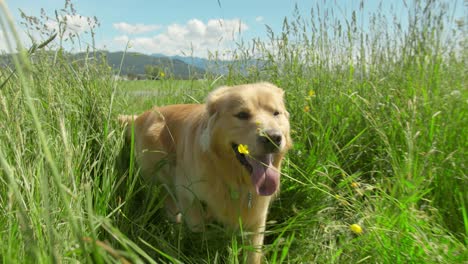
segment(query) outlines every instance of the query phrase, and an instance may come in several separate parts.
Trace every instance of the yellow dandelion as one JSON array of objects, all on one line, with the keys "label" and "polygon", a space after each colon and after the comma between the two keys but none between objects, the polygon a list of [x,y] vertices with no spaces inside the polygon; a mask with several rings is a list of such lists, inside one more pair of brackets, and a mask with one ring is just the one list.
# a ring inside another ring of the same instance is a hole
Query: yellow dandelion
[{"label": "yellow dandelion", "polygon": [[363,230],[361,226],[357,224],[353,224],[349,226],[350,230],[354,233],[358,235],[362,234]]},{"label": "yellow dandelion", "polygon": [[160,75],[163,79],[165,77],[165,73],[164,72],[160,72]]},{"label": "yellow dandelion", "polygon": [[308,95],[310,97],[315,97],[315,91],[313,90],[309,90]]},{"label": "yellow dandelion", "polygon": [[304,112],[310,112],[310,107],[309,106],[305,106],[304,108]]},{"label": "yellow dandelion", "polygon": [[247,145],[239,144],[237,149],[239,153],[248,155],[249,153],[248,147]]}]

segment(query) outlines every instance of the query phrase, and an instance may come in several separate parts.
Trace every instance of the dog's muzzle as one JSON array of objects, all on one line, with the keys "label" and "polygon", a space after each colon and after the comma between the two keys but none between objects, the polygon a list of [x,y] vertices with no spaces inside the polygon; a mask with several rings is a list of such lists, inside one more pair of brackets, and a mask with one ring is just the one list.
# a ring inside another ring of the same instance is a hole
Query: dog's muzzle
[{"label": "dog's muzzle", "polygon": [[261,132],[261,133],[258,137],[258,142],[264,149],[266,154],[267,153],[271,153],[278,152],[280,148],[283,138],[282,133],[276,130],[266,130]]},{"label": "dog's muzzle", "polygon": [[[240,153],[238,149],[238,144],[233,143],[232,147],[235,153],[237,159],[240,163],[249,173],[253,184],[258,195],[267,196],[274,194],[277,190],[279,186],[279,179],[280,175],[278,170],[273,166],[274,154],[270,152],[262,155],[257,155],[253,156]],[[278,148],[275,146],[276,150]]]}]

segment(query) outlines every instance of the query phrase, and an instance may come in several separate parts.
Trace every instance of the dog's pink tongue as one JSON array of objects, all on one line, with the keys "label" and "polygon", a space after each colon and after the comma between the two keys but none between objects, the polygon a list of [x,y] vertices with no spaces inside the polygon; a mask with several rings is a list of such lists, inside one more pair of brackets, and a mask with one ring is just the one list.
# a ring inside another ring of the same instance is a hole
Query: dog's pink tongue
[{"label": "dog's pink tongue", "polygon": [[256,189],[257,194],[264,196],[268,196],[273,194],[277,189],[279,185],[279,173],[272,165],[272,156],[273,155],[269,154],[262,157],[256,159],[248,157],[248,161],[252,167],[252,171],[251,178],[252,176],[252,181]]}]

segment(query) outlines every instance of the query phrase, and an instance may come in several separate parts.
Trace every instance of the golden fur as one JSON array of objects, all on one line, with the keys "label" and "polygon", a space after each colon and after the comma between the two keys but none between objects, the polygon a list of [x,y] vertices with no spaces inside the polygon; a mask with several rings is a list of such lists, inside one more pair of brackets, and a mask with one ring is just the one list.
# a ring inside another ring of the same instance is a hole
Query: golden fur
[{"label": "golden fur", "polygon": [[[216,89],[209,94],[205,104],[172,105],[154,108],[138,116],[119,116],[120,121],[127,124],[127,135],[129,139],[133,128],[136,158],[143,176],[164,185],[174,195],[168,195],[165,202],[168,213],[178,222],[181,217],[193,231],[202,231],[206,222],[213,218],[229,227],[236,228],[241,222],[244,230],[252,231],[250,242],[257,250],[248,253],[248,263],[260,263],[267,212],[272,198],[279,190],[279,173],[282,159],[291,145],[289,121],[289,115],[285,108],[283,90],[269,83],[257,83],[229,87],[225,86]],[[235,150],[239,143],[249,147],[249,154],[245,156]],[[275,145],[269,138],[275,138]]]}]

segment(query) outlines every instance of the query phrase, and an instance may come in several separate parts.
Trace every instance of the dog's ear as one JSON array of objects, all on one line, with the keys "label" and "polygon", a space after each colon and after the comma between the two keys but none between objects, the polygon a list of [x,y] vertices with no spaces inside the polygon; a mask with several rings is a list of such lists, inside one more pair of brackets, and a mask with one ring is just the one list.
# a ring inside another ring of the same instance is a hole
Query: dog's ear
[{"label": "dog's ear", "polygon": [[220,110],[219,108],[222,104],[221,102],[224,100],[225,96],[228,92],[228,91],[231,87],[226,86],[222,86],[218,88],[217,88],[208,94],[206,101],[206,109],[209,116],[213,115]]},{"label": "dog's ear", "polygon": [[206,109],[207,115],[206,113],[207,122],[201,136],[200,141],[201,146],[203,151],[207,151],[210,147],[211,143],[211,135],[213,126],[215,122],[218,117],[218,113],[222,104],[226,97],[227,91],[231,88],[227,86],[223,86],[216,89],[209,93],[206,100]]},{"label": "dog's ear", "polygon": [[209,116],[207,121],[206,126],[203,130],[200,139],[200,143],[201,147],[204,152],[208,151],[210,149],[211,143],[212,137],[211,139],[212,133],[212,129],[215,121],[217,117],[217,113],[215,112],[213,115]]}]

